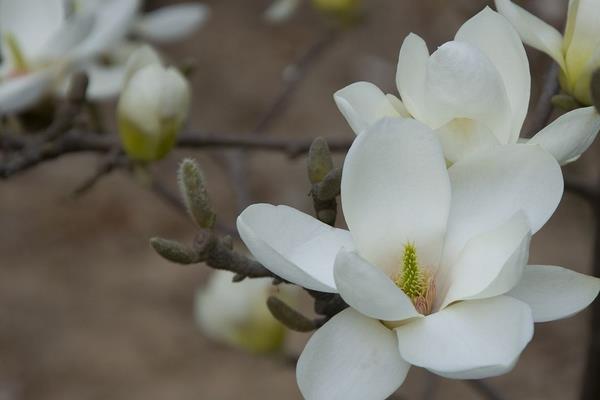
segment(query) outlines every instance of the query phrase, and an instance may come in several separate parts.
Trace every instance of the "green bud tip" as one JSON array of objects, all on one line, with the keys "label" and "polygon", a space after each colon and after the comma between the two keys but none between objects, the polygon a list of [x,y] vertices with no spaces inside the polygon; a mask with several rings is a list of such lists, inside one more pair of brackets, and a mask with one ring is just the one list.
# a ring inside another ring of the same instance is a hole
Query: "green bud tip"
[{"label": "green bud tip", "polygon": [[333,168],[333,162],[327,141],[322,137],[318,137],[312,142],[308,156],[308,175],[310,180],[313,184],[321,182],[325,177]]}]

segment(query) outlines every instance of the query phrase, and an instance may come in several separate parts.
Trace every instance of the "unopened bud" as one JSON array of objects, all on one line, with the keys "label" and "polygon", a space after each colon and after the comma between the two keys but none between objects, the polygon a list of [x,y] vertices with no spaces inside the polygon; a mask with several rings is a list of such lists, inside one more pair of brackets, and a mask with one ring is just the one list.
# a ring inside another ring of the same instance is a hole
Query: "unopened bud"
[{"label": "unopened bud", "polygon": [[170,67],[166,68],[159,64],[150,64],[136,71],[126,84],[118,102],[118,123],[120,135],[124,149],[130,158],[140,161],[153,161],[163,158],[172,148],[188,114],[190,98],[190,91],[188,83],[178,70]]},{"label": "unopened bud", "polygon": [[289,306],[289,305],[279,298],[271,295],[267,300],[267,305],[271,314],[288,328],[300,332],[309,332],[316,329],[316,325],[314,321],[306,317]]},{"label": "unopened bud", "polygon": [[333,162],[328,144],[323,137],[318,137],[312,142],[308,156],[308,175],[311,183],[315,184],[321,182],[325,177],[333,168]]},{"label": "unopened bud", "polygon": [[128,82],[133,76],[136,72],[142,69],[147,66],[154,64],[158,65],[162,65],[161,59],[157,52],[149,45],[143,45],[132,52],[127,61],[125,68],[126,69],[124,82]]},{"label": "unopened bud", "polygon": [[180,264],[190,264],[200,262],[199,258],[196,252],[192,249],[176,241],[156,237],[151,239],[150,240],[150,244],[155,251],[164,258],[172,262]]},{"label": "unopened bud", "polygon": [[187,210],[190,216],[199,227],[211,229],[214,225],[216,217],[212,209],[205,184],[205,180],[202,171],[197,163],[191,159],[184,159],[180,165],[178,172],[178,180],[180,191],[184,201]]}]

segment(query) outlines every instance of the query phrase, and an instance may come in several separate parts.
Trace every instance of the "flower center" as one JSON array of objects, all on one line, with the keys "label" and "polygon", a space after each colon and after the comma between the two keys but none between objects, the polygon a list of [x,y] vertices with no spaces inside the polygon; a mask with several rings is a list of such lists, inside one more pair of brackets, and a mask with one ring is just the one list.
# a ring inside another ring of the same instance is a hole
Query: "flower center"
[{"label": "flower center", "polygon": [[12,33],[8,32],[4,36],[4,40],[11,57],[13,64],[14,69],[12,73],[16,76],[28,72],[28,67],[26,58],[20,47],[16,37]]},{"label": "flower center", "polygon": [[418,261],[416,248],[412,242],[404,245],[402,261],[402,267],[400,272],[394,279],[395,284],[410,298],[418,312],[424,315],[430,314],[435,294],[435,284],[433,278],[430,273],[419,265]]}]

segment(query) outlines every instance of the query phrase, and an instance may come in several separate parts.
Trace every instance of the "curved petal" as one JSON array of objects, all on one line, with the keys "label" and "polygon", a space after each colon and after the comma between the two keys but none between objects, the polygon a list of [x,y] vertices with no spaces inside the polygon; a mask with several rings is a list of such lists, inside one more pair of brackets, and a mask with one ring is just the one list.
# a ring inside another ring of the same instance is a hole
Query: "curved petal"
[{"label": "curved petal", "polygon": [[521,37],[523,42],[545,53],[554,59],[560,66],[563,70],[567,70],[562,49],[563,38],[559,31],[553,27],[509,0],[496,0],[495,2],[498,12],[508,19]]},{"label": "curved petal", "polygon": [[429,60],[429,53],[425,41],[417,35],[411,33],[404,40],[400,50],[396,76],[396,82],[401,98],[407,109],[416,119],[426,122],[428,113],[424,103],[424,93],[428,58]]},{"label": "curved petal", "polygon": [[288,20],[296,11],[301,4],[301,0],[274,0],[263,13],[265,20],[271,23],[275,24],[282,23]]},{"label": "curved petal", "polygon": [[94,26],[89,35],[77,46],[71,52],[72,57],[79,60],[85,60],[111,48],[113,46],[117,45],[119,41],[123,40],[128,32],[140,6],[140,0],[107,0],[97,7],[94,12],[95,20]]},{"label": "curved petal", "polygon": [[577,5],[569,10],[570,14],[575,14],[570,37],[569,45],[566,49],[566,67],[568,76],[570,81],[576,81],[581,76],[585,69],[589,60],[600,45],[600,9],[596,0],[579,0]]},{"label": "curved petal", "polygon": [[343,400],[384,399],[393,393],[403,382],[411,365],[401,359],[396,347],[396,340],[392,331],[386,328],[378,321],[361,315],[349,307],[335,316],[313,334],[299,358],[296,372],[298,384],[303,397],[308,400],[320,399]]},{"label": "curved petal", "polygon": [[492,62],[500,74],[505,88],[512,111],[511,124],[512,135],[509,143],[517,142],[529,105],[531,79],[528,60],[522,42],[517,33],[506,19],[487,7],[464,24],[456,34],[455,40],[469,43],[479,48]]},{"label": "curved petal", "polygon": [[387,96],[376,86],[367,82],[356,82],[334,93],[334,99],[338,108],[347,121],[350,126],[357,135],[384,117],[399,117],[400,115],[392,104]]},{"label": "curved petal", "polygon": [[490,150],[478,153],[453,165],[448,171],[452,184],[452,202],[444,251],[444,265],[448,266],[453,264],[464,247],[470,239],[499,225],[521,210],[526,214],[532,234],[538,231],[552,215],[558,205],[563,193],[563,181],[560,167],[554,158],[540,147],[523,144],[514,144],[496,147]]},{"label": "curved petal", "polygon": [[183,3],[164,7],[152,12],[146,14],[137,21],[134,26],[134,32],[140,36],[149,40],[163,43],[178,40],[190,34],[204,24],[207,20],[210,14],[210,10],[208,6],[202,4],[192,3]]},{"label": "curved petal", "polygon": [[237,219],[237,225],[241,238],[255,258],[271,271],[286,280],[309,289],[327,292],[336,292],[333,271],[335,256],[342,247],[349,249],[354,248],[349,232],[339,229],[333,228],[308,215],[287,206],[275,206],[268,204],[255,204],[245,209]]},{"label": "curved petal", "polygon": [[449,269],[447,280],[449,287],[441,306],[443,308],[456,301],[494,297],[506,293],[515,287],[520,280],[528,259],[529,245],[531,235],[527,218],[522,212],[518,212],[515,216],[498,228],[475,237],[468,242],[458,258],[458,262]]},{"label": "curved petal", "polygon": [[545,322],[570,317],[588,306],[597,296],[600,290],[600,279],[595,277],[582,274],[561,267],[542,265],[534,265],[526,267],[521,281],[508,295],[526,303],[532,308],[534,322]]},{"label": "curved petal", "polygon": [[[21,50],[27,58],[31,57],[35,58],[42,52],[48,43],[48,39],[60,30],[65,18],[65,2],[62,0],[0,0],[0,28],[2,36],[7,33],[13,34]],[[0,46],[3,49],[2,56],[5,60],[11,60],[10,55],[5,46]]]},{"label": "curved petal", "polygon": [[426,98],[426,104],[431,114],[428,123],[432,128],[438,128],[456,118],[467,118],[475,120],[487,126],[494,134],[501,144],[509,143],[512,139],[511,130],[511,108],[501,75],[487,55],[478,48],[468,43],[453,41],[442,45],[431,55],[427,67],[427,76],[425,88]]},{"label": "curved petal", "polygon": [[543,148],[554,156],[560,164],[565,164],[571,160],[578,158],[594,141],[600,129],[600,116],[594,107],[586,107],[577,109],[562,115],[541,131],[534,136],[528,143],[531,144],[538,144]]},{"label": "curved petal", "polygon": [[458,118],[453,120],[436,130],[444,151],[444,155],[449,162],[454,163],[470,155],[480,151],[486,150],[500,144],[498,140],[490,130],[482,123],[471,119],[463,118]]},{"label": "curved petal", "polygon": [[87,93],[88,97],[93,100],[102,100],[117,96],[123,88],[126,70],[124,65],[114,65],[108,67],[93,63],[86,66],[85,69],[90,79],[89,86]]},{"label": "curved petal", "polygon": [[396,328],[399,350],[402,358],[414,365],[419,366],[444,376],[451,376],[463,379],[477,379],[499,375],[514,365],[516,360],[533,335],[533,321],[530,308],[525,303],[507,296],[499,296],[494,298],[460,302],[424,318],[415,320]]},{"label": "curved petal", "polygon": [[94,17],[90,14],[86,14],[82,15],[77,15],[65,21],[61,29],[54,34],[48,41],[46,45],[40,52],[43,57],[53,58],[56,57],[60,57],[68,53],[86,38],[91,31],[94,25]]},{"label": "curved petal", "polygon": [[344,165],[341,186],[342,209],[360,255],[371,263],[387,271],[390,276],[398,272],[404,244],[410,242],[415,244],[421,261],[425,265],[438,265],[450,204],[450,187],[445,162],[439,142],[433,132],[423,124],[411,119],[385,118],[357,137],[347,155]]},{"label": "curved petal", "polygon": [[0,83],[0,115],[19,112],[33,105],[48,91],[52,81],[51,74],[47,71],[41,71],[9,79]]},{"label": "curved petal", "polygon": [[410,318],[421,317],[406,294],[395,285],[393,281],[378,268],[370,264],[354,252],[346,251],[342,249],[338,254],[335,260],[334,276],[337,289],[342,298],[352,307],[368,317],[388,321],[400,321]]}]

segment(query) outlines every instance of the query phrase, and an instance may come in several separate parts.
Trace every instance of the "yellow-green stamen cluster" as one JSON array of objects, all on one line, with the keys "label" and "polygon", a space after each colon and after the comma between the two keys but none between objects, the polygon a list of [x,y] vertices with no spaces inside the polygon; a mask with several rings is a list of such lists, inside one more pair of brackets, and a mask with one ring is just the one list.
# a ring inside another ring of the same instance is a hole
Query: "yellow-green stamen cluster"
[{"label": "yellow-green stamen cluster", "polygon": [[16,38],[13,34],[9,33],[5,33],[4,37],[5,43],[11,56],[15,71],[18,72],[26,72],[28,69],[28,64],[26,59],[20,47]]},{"label": "yellow-green stamen cluster", "polygon": [[414,301],[418,298],[425,296],[427,291],[427,279],[423,272],[419,266],[417,256],[416,249],[413,244],[410,243],[405,245],[402,260],[402,270],[395,282],[398,287],[399,287]]}]

